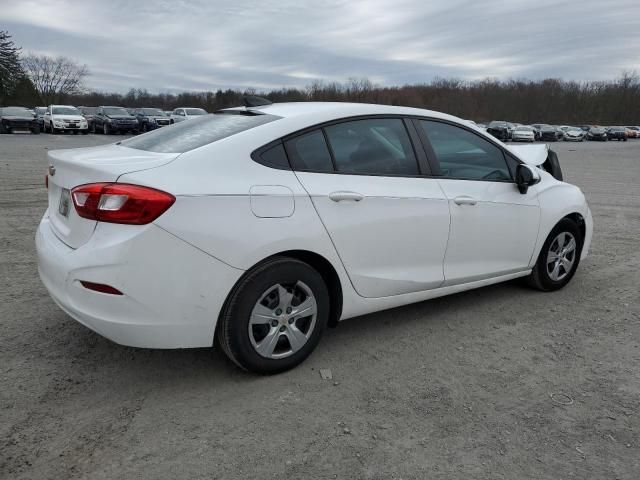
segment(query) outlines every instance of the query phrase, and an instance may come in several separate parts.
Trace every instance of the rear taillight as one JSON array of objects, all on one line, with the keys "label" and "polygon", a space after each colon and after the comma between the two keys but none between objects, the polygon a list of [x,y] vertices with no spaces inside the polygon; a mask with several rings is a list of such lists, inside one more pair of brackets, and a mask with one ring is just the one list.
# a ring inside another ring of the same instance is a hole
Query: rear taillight
[{"label": "rear taillight", "polygon": [[96,183],[78,186],[71,190],[71,194],[76,211],[80,217],[103,222],[139,225],[149,224],[165,212],[175,201],[175,197],[168,193],[148,187],[128,184],[106,183]]}]

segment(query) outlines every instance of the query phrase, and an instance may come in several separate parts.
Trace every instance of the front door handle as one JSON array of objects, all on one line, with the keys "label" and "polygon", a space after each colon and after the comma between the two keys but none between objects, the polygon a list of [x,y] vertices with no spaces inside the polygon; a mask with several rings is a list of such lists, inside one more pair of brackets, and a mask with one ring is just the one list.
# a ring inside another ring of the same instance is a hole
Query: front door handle
[{"label": "front door handle", "polygon": [[363,200],[364,196],[359,193],[351,191],[337,191],[329,194],[329,198],[335,202],[346,201],[353,201],[358,202]]},{"label": "front door handle", "polygon": [[476,205],[478,201],[474,198],[467,196],[459,196],[455,198],[454,197],[454,202],[458,205]]}]

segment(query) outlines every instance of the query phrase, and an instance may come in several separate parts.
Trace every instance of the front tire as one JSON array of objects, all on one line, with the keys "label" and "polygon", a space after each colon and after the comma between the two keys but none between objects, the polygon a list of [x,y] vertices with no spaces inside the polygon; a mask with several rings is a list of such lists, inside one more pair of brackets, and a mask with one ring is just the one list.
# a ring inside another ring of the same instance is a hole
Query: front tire
[{"label": "front tire", "polygon": [[274,374],[288,370],[298,365],[308,357],[317,345],[328,321],[330,300],[327,287],[321,275],[306,263],[287,257],[276,257],[258,266],[246,274],[233,289],[221,314],[217,331],[217,341],[228,357],[241,368],[260,374]]},{"label": "front tire", "polygon": [[542,291],[552,291],[561,289],[571,280],[577,269],[579,264],[583,240],[579,227],[572,219],[565,218],[555,226],[547,238],[541,250],[537,261],[531,273],[527,279],[531,286]]}]

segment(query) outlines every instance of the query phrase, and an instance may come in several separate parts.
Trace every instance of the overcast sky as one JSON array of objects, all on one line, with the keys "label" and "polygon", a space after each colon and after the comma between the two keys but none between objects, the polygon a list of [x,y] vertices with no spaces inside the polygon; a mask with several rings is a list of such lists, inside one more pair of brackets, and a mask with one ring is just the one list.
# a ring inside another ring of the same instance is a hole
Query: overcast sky
[{"label": "overcast sky", "polygon": [[7,29],[24,52],[67,56],[88,66],[91,72],[86,84],[93,89],[124,92],[130,88],[146,88],[153,92],[253,87],[263,89],[308,85],[315,79],[343,81],[351,77],[366,77],[380,85],[398,85],[431,81],[435,76],[471,79],[488,77],[537,79],[548,77],[582,80],[612,79],[625,70],[640,70],[640,0],[450,0],[342,1],[238,0],[232,1],[152,0],[148,1],[96,0],[53,1],[47,0],[0,0],[0,29]]}]

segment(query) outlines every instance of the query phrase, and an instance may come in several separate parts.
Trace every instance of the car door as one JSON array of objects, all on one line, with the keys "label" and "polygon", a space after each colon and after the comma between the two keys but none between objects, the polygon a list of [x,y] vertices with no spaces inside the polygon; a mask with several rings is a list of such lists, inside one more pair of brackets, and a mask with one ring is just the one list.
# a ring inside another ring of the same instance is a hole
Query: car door
[{"label": "car door", "polygon": [[454,285],[527,270],[536,243],[540,219],[540,210],[536,187],[529,188],[526,194],[521,194],[512,179],[517,161],[509,157],[498,144],[465,127],[446,122],[431,120],[415,120],[416,127],[420,129],[430,158],[436,162],[431,166],[439,176],[439,182],[449,202],[451,221],[449,239],[444,262],[445,285]]},{"label": "car door", "polygon": [[415,149],[411,137],[417,138],[414,127],[401,118],[374,117],[337,123],[313,130],[286,140],[285,145],[290,160],[302,185],[309,194],[357,293],[364,297],[382,297],[426,290],[438,287],[444,282],[443,263],[449,228],[449,212],[446,198],[436,180],[421,175],[423,168],[428,168],[424,151]]}]

